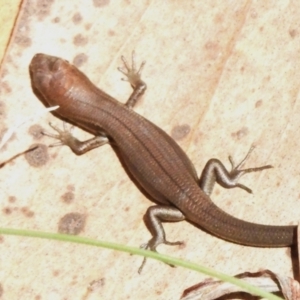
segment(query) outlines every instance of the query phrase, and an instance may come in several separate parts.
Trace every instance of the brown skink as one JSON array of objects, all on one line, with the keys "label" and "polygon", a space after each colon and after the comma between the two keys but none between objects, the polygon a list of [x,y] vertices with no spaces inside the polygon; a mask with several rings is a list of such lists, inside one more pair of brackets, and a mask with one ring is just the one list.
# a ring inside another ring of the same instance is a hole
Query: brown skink
[{"label": "brown skink", "polygon": [[294,245],[296,241],[296,226],[271,226],[252,223],[238,219],[228,214],[216,206],[209,197],[216,182],[226,188],[240,187],[251,193],[251,190],[238,182],[239,178],[246,173],[263,170],[272,167],[267,166],[242,170],[240,164],[228,172],[218,159],[209,159],[199,180],[193,165],[185,153],[170,136],[158,127],[132,110],[133,106],[146,89],[145,83],[141,79],[140,74],[141,68],[136,71],[133,58],[132,69],[122,57],[126,69],[121,70],[127,77],[134,90],[126,104],[122,104],[98,88],[78,69],[63,59],[42,54],[36,54],[31,61],[30,70],[33,88],[35,92],[47,106],[60,105],[56,112],[59,116],[93,133],[95,137],[85,142],[81,142],[71,135],[69,131],[55,128],[59,133],[55,136],[63,144],[68,145],[76,154],[82,154],[89,150],[108,143],[112,143],[116,146],[125,165],[127,170],[142,188],[158,205],[149,207],[145,215],[145,221],[152,235],[145,248],[155,251],[159,244],[177,244],[181,242],[170,242],[166,240],[162,222],[188,220],[216,236],[229,241],[245,245],[261,247],[281,247]]}]

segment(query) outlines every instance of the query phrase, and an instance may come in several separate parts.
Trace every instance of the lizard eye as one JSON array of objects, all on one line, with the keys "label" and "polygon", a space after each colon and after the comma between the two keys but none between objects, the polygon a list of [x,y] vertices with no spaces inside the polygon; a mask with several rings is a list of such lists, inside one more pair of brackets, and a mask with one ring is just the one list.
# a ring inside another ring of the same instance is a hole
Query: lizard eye
[{"label": "lizard eye", "polygon": [[50,70],[54,72],[59,71],[64,62],[62,59],[54,59],[56,60],[52,61],[51,65],[49,67]]}]

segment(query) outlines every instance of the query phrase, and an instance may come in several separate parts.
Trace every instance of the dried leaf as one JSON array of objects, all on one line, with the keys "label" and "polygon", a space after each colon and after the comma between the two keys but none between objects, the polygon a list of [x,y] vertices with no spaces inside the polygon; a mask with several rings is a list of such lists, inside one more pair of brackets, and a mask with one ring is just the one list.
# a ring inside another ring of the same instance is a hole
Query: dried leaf
[{"label": "dried leaf", "polygon": [[[260,288],[268,292],[272,293],[277,292],[281,292],[284,296],[286,300],[300,300],[300,287],[298,282],[289,277],[284,276],[275,273],[269,270],[263,270],[258,272],[254,273],[247,272],[236,275],[235,277],[243,280],[252,285]],[[200,283],[185,290],[181,298],[183,300],[211,300],[216,299],[222,296],[237,292],[246,292],[239,287],[238,287],[230,283],[219,281],[215,281],[211,278]]]}]

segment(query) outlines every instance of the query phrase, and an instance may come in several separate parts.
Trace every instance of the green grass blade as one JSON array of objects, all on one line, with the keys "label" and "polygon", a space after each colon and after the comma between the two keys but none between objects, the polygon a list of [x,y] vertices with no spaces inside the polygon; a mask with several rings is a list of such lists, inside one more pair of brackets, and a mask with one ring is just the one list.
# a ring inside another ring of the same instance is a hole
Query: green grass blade
[{"label": "green grass blade", "polygon": [[202,266],[194,263],[154,252],[124,245],[105,241],[100,241],[79,236],[52,233],[37,231],[16,229],[4,228],[0,228],[0,234],[14,235],[21,236],[48,239],[94,246],[125,252],[150,258],[170,264],[182,267],[205,274],[233,284],[252,294],[271,300],[281,300],[283,299],[270,293],[264,291],[257,287],[250,285],[242,280],[230,276],[207,267]]}]

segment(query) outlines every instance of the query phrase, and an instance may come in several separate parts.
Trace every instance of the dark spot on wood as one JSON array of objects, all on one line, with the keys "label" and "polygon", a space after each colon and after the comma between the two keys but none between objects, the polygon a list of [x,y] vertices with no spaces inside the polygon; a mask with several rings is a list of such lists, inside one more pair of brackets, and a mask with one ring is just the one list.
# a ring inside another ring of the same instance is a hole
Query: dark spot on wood
[{"label": "dark spot on wood", "polygon": [[73,202],[75,198],[74,193],[72,192],[67,192],[61,196],[62,201],[67,204],[69,204]]},{"label": "dark spot on wood", "polygon": [[104,287],[105,283],[105,278],[101,278],[101,279],[91,281],[89,284],[88,289],[90,291],[94,291],[98,290],[103,287]]},{"label": "dark spot on wood", "polygon": [[58,227],[58,232],[64,234],[68,234],[77,235],[84,229],[86,221],[86,216],[82,214],[78,213],[69,213],[62,217],[59,222]]},{"label": "dark spot on wood", "polygon": [[78,283],[78,281],[71,281],[71,283],[69,283],[73,286],[76,286]]},{"label": "dark spot on wood", "polygon": [[258,108],[262,106],[263,102],[262,100],[258,100],[255,104],[255,108]]},{"label": "dark spot on wood", "polygon": [[232,201],[230,200],[226,202],[226,206],[230,207],[232,205]]},{"label": "dark spot on wood", "polygon": [[130,207],[126,206],[124,209],[125,212],[128,212],[130,209]]},{"label": "dark spot on wood", "polygon": [[73,41],[74,45],[79,46],[84,46],[88,43],[88,39],[81,34],[77,34],[74,38]]},{"label": "dark spot on wood", "polygon": [[108,35],[111,36],[115,36],[115,31],[110,29],[108,32]]},{"label": "dark spot on wood", "polygon": [[231,135],[232,137],[237,139],[239,140],[241,139],[249,133],[249,131],[247,127],[242,127],[241,129],[235,132],[231,133]]},{"label": "dark spot on wood", "polygon": [[2,297],[4,292],[1,282],[0,284],[0,297]]},{"label": "dark spot on wood", "polygon": [[191,129],[189,125],[187,124],[182,124],[184,125],[179,125],[174,127],[171,132],[171,137],[175,140],[181,140],[185,137],[187,136]]},{"label": "dark spot on wood", "polygon": [[59,17],[55,17],[52,21],[54,23],[59,23],[60,22],[60,18]]},{"label": "dark spot on wood", "polygon": [[47,16],[51,14],[51,7],[54,2],[54,0],[37,0],[36,5],[37,8],[36,13],[40,19],[44,19]]},{"label": "dark spot on wood", "polygon": [[26,5],[22,10],[22,14],[20,14],[21,18],[18,18],[18,22],[16,24],[17,26],[16,31],[16,35],[29,36],[30,36],[29,32],[31,31],[31,22],[32,17],[36,15],[36,5]]},{"label": "dark spot on wood", "polygon": [[79,24],[80,22],[81,24],[82,18],[82,17],[80,13],[75,13],[73,16],[72,20],[75,25]]},{"label": "dark spot on wood", "polygon": [[93,0],[93,3],[95,7],[102,7],[108,5],[110,1],[108,0]]},{"label": "dark spot on wood", "polygon": [[222,14],[216,14],[213,19],[214,21],[214,23],[218,24],[222,24],[224,21],[224,15]]},{"label": "dark spot on wood", "polygon": [[21,210],[21,211],[26,217],[30,218],[34,216],[34,212],[30,210],[28,210],[30,209],[26,207],[22,207]]},{"label": "dark spot on wood", "polygon": [[90,23],[86,23],[88,24],[84,24],[86,25],[84,26],[86,30],[89,30],[92,26],[92,24]]},{"label": "dark spot on wood", "polygon": [[12,90],[9,84],[8,83],[3,81],[0,86],[1,88],[1,92],[4,94],[10,94]]},{"label": "dark spot on wood", "polygon": [[10,207],[7,207],[3,208],[3,213],[7,215],[10,215],[12,213],[12,209]]},{"label": "dark spot on wood", "polygon": [[56,277],[58,276],[60,272],[58,271],[60,270],[53,270],[53,276]]},{"label": "dark spot on wood", "polygon": [[34,140],[38,140],[42,138],[44,135],[42,133],[43,129],[42,126],[41,126],[37,124],[30,126],[29,131],[28,129],[29,134],[33,137]]},{"label": "dark spot on wood", "polygon": [[0,115],[1,119],[5,119],[4,118],[6,114],[6,106],[4,102],[2,101],[0,101]]},{"label": "dark spot on wood", "polygon": [[45,165],[49,159],[48,151],[48,147],[46,145],[42,144],[34,144],[29,147],[32,148],[36,147],[36,148],[32,150],[25,153],[25,157],[28,163],[33,167],[40,167]]},{"label": "dark spot on wood", "polygon": [[295,37],[297,34],[297,30],[295,29],[290,29],[289,32],[289,36],[290,34],[291,38],[295,38]]},{"label": "dark spot on wood", "polygon": [[73,64],[78,68],[79,68],[84,64],[87,62],[88,58],[86,54],[82,53],[81,53],[77,55],[76,55],[74,59],[73,60]]},{"label": "dark spot on wood", "polygon": [[52,153],[51,156],[52,160],[53,159],[57,158],[58,154],[56,153]]},{"label": "dark spot on wood", "polygon": [[[3,68],[0,76],[2,80],[5,79],[5,78],[9,73],[8,69],[4,67]],[[10,57],[8,53],[6,60],[6,62],[10,63],[9,62],[9,59]]]},{"label": "dark spot on wood", "polygon": [[75,191],[75,186],[71,184],[70,184],[67,186],[67,190],[71,192]]},{"label": "dark spot on wood", "polygon": [[0,243],[3,243],[4,241],[4,236],[0,236]]},{"label": "dark spot on wood", "polygon": [[17,34],[14,40],[15,43],[20,46],[24,48],[27,48],[31,46],[32,45],[32,41],[31,40],[28,36],[24,36],[21,34]]},{"label": "dark spot on wood", "polygon": [[220,55],[221,50],[220,45],[218,41],[209,41],[205,43],[204,48],[205,51],[207,55],[210,60],[216,60]]},{"label": "dark spot on wood", "polygon": [[13,203],[15,203],[17,199],[15,196],[9,196],[8,198],[8,202]]},{"label": "dark spot on wood", "polygon": [[43,298],[39,295],[36,295],[34,300],[41,300]]},{"label": "dark spot on wood", "polygon": [[219,45],[215,42],[213,41],[209,41],[205,43],[204,48],[209,50],[213,50],[217,49],[217,45]]}]

